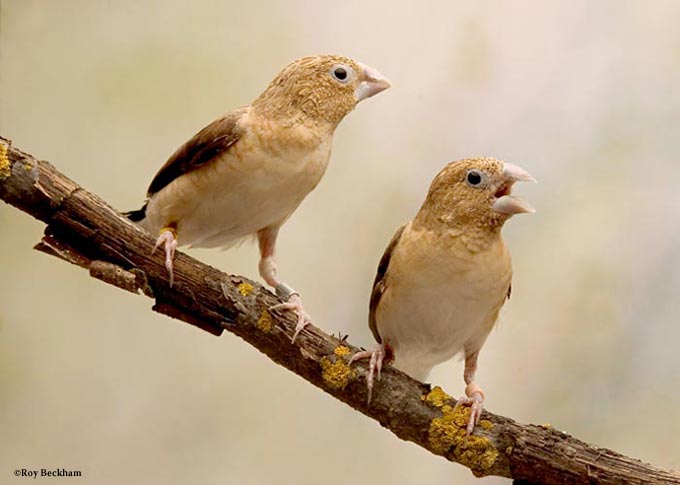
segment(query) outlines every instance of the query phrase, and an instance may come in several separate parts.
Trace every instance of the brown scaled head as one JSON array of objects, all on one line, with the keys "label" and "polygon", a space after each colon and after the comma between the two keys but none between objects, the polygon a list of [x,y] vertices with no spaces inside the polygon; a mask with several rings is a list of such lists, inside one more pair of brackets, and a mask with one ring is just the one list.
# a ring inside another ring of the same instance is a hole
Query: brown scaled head
[{"label": "brown scaled head", "polygon": [[536,212],[527,202],[511,194],[514,183],[518,181],[536,181],[531,175],[519,167],[493,158],[473,158],[450,163],[433,180],[425,202],[418,217],[432,221],[433,219],[451,226],[486,226],[492,228],[500,228],[507,219],[515,214]]},{"label": "brown scaled head", "polygon": [[298,59],[292,62],[283,69],[253,104],[270,116],[293,118],[303,115],[316,121],[321,121],[336,125],[362,100],[372,96],[390,87],[390,82],[377,71],[347,57],[331,55],[321,55]]}]

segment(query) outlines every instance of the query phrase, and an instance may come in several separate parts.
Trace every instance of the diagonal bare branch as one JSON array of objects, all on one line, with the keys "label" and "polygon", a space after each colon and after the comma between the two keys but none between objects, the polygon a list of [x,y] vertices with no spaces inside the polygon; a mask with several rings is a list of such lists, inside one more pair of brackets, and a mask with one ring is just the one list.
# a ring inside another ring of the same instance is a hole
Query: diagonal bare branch
[{"label": "diagonal bare branch", "polygon": [[357,348],[310,325],[293,345],[289,342],[296,323],[290,316],[268,311],[279,299],[257,283],[241,276],[225,274],[182,253],[177,253],[175,285],[169,288],[162,255],[150,255],[155,242],[152,236],[127,220],[98,197],[64,176],[50,164],[12,147],[9,140],[0,137],[0,199],[48,224],[44,236],[36,248],[89,270],[91,276],[131,292],[143,294],[155,300],[154,310],[218,335],[226,330],[242,338],[279,364],[384,426],[402,439],[413,442],[435,454],[468,467],[476,476],[495,475],[516,479],[516,483],[549,485],[568,484],[680,484],[680,472],[659,468],[606,449],[590,445],[552,428],[520,424],[508,418],[485,411],[473,437],[463,435],[469,411],[464,408],[454,409],[455,401],[439,388],[433,389],[388,366],[377,384],[370,406],[366,402],[366,364],[346,365]]}]

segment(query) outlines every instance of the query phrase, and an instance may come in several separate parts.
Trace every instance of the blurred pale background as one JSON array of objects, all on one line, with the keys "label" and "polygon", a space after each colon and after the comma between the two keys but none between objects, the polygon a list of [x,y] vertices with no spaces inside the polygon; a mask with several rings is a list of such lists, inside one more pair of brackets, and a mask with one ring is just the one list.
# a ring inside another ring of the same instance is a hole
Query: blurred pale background
[{"label": "blurred pale background", "polygon": [[[138,208],[152,175],[179,144],[222,112],[252,100],[286,62],[303,55],[331,52],[348,55],[377,68],[393,80],[394,88],[362,104],[339,127],[327,176],[282,231],[279,252],[280,272],[302,293],[315,322],[327,331],[349,333],[354,344],[373,343],[366,325],[368,296],[376,264],[395,228],[417,211],[432,177],[448,161],[471,155],[495,156],[523,166],[541,181],[518,190],[539,209],[536,215],[513,218],[504,231],[515,261],[514,295],[482,353],[478,380],[488,395],[487,408],[524,422],[549,423],[580,438],[666,467],[680,468],[680,351],[680,165],[676,159],[680,146],[680,2],[552,1],[397,3],[393,1],[177,2],[2,0],[0,14],[0,132],[20,148],[54,163],[64,172],[120,209]],[[84,271],[31,250],[44,226],[3,203],[0,212],[0,483],[12,483],[15,467],[82,469],[81,483],[242,483],[246,484],[477,483],[468,471],[405,442],[271,362],[232,335],[217,338],[148,311],[151,303],[90,279]],[[249,244],[231,251],[190,251],[195,256],[229,272],[257,277],[257,249]],[[457,396],[464,391],[459,361],[439,367],[430,378]],[[503,479],[485,478],[482,484],[508,483]]]}]

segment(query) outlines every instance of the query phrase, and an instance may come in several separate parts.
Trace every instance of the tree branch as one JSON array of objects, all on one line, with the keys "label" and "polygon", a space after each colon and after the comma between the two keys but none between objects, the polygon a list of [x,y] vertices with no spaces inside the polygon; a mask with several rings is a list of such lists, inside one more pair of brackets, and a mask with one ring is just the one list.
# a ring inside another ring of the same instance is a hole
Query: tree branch
[{"label": "tree branch", "polygon": [[344,340],[327,334],[313,326],[308,326],[293,346],[290,341],[295,324],[291,316],[268,311],[279,299],[259,284],[244,277],[225,274],[178,251],[175,261],[175,285],[169,288],[162,254],[151,255],[155,239],[119,214],[102,200],[61,174],[50,164],[11,147],[10,141],[0,137],[0,198],[47,224],[44,237],[35,248],[89,270],[91,276],[126,290],[155,298],[153,310],[194,325],[217,336],[226,330],[242,338],[276,362],[384,426],[402,439],[413,442],[429,451],[470,468],[476,476],[496,475],[515,479],[519,483],[547,485],[582,484],[680,484],[680,473],[655,467],[607,449],[595,447],[549,427],[519,424],[511,419],[485,412],[473,436],[465,437],[464,431],[470,411],[464,407],[454,409],[455,401],[439,388],[433,389],[388,366],[383,371],[382,380],[377,383],[372,402],[367,406],[365,362],[348,367],[349,356],[358,350]]}]

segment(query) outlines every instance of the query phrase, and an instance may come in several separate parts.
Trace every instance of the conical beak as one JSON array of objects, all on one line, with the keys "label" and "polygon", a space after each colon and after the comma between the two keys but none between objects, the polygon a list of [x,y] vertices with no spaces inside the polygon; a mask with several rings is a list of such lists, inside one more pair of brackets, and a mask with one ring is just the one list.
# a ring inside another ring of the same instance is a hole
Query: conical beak
[{"label": "conical beak", "polygon": [[498,181],[497,189],[495,194],[496,198],[492,205],[492,211],[510,215],[525,213],[534,213],[535,209],[526,201],[518,197],[511,194],[512,188],[515,182],[522,181],[527,181],[537,183],[536,179],[523,169],[515,165],[508,163],[504,163],[504,168],[501,176]]},{"label": "conical beak", "polygon": [[390,81],[379,72],[371,67],[358,63],[361,70],[359,74],[360,83],[355,92],[356,97],[358,102],[373,96],[391,87]]}]

